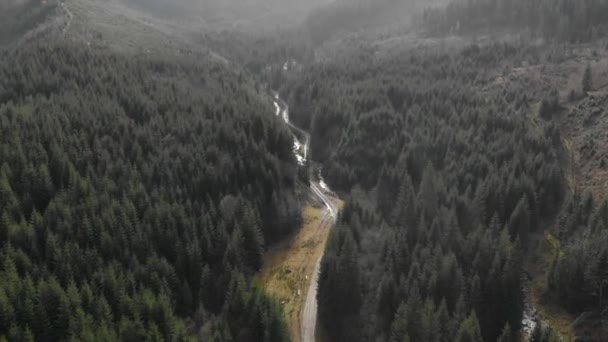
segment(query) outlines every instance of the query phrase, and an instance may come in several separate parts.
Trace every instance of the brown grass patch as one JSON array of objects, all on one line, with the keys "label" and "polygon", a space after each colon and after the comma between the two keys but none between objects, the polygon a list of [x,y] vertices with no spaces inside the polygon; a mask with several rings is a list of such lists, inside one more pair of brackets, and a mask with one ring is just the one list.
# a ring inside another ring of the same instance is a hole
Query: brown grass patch
[{"label": "brown grass patch", "polygon": [[[289,325],[289,330],[292,341],[299,341],[301,314],[312,275],[317,261],[323,253],[332,225],[332,220],[325,208],[317,204],[308,204],[303,211],[304,222],[301,228],[291,237],[279,245],[268,251],[265,256],[263,269],[256,278],[256,283],[270,295],[280,302],[283,307],[286,319]],[[344,204],[340,203],[339,208]]]}]

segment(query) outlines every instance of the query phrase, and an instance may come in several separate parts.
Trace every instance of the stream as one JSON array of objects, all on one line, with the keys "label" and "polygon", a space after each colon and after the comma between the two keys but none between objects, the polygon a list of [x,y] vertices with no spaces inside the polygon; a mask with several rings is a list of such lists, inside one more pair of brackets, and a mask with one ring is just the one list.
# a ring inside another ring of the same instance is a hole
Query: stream
[{"label": "stream", "polygon": [[[320,267],[323,254],[315,262],[315,268],[311,277],[311,281],[305,297],[304,307],[301,312],[300,337],[300,341],[305,342],[314,342],[316,337],[317,313],[318,309],[317,302],[318,283],[320,272]],[[284,122],[294,131],[293,136],[294,141],[293,148],[293,152],[297,160],[300,167],[306,167],[306,163],[308,159],[309,152],[310,134],[298,127],[292,124],[289,119],[289,107],[280,97],[278,93],[274,91],[274,98],[275,114],[283,119]],[[330,227],[334,225],[337,220],[338,208],[335,202],[325,194],[332,192],[322,177],[322,169],[320,166],[317,174],[319,181],[310,180],[310,194],[326,207],[323,213],[325,222],[331,222]],[[299,139],[297,134],[301,135]],[[303,139],[303,144],[300,139]]]},{"label": "stream", "polygon": [[535,329],[537,324],[538,316],[537,311],[534,305],[534,301],[532,297],[533,296],[530,282],[531,281],[528,275],[525,272],[522,276],[522,280],[523,294],[524,296],[523,301],[524,307],[521,325],[521,328],[523,341],[530,341],[532,335]]}]

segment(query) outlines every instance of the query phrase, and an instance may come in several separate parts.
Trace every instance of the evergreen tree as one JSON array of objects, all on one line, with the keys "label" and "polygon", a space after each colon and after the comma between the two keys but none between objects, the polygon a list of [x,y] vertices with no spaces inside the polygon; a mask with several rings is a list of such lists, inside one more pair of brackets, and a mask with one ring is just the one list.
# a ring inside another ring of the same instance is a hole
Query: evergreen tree
[{"label": "evergreen tree", "polygon": [[[280,120],[272,116],[271,102],[258,94],[254,95],[239,75],[218,64],[200,60],[141,55],[128,57],[107,47],[82,48],[82,44],[55,39],[52,34],[45,40],[33,40],[1,54],[0,77],[0,161],[0,279],[0,334],[19,340],[149,340],[182,340],[195,334],[184,322],[192,322],[191,327],[204,326],[212,317],[235,330],[219,336],[236,336],[240,328],[236,321],[282,323],[281,311],[266,309],[269,299],[264,296],[244,307],[243,312],[221,315],[234,274],[244,275],[243,291],[249,294],[253,273],[261,267],[264,241],[276,242],[297,227],[300,204],[295,191],[297,167],[292,154],[293,136]],[[287,335],[272,333],[281,341]]]},{"label": "evergreen tree", "polygon": [[502,331],[502,332],[497,341],[498,342],[515,342],[515,337],[514,339],[513,333],[508,323],[508,321]]},{"label": "evergreen tree", "polygon": [[587,64],[584,71],[582,81],[582,90],[583,94],[587,94],[588,92],[592,90],[592,73],[590,64]]},{"label": "evergreen tree", "polygon": [[456,337],[455,341],[460,342],[482,342],[483,340],[481,334],[478,320],[475,312],[471,312],[468,318],[464,320],[460,326],[458,333]]}]

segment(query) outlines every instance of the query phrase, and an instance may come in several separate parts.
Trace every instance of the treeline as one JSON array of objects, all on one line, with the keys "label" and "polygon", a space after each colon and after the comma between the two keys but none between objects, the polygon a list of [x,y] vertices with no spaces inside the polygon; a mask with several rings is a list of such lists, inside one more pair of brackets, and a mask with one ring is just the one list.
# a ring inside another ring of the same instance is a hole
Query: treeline
[{"label": "treeline", "polygon": [[607,28],[608,8],[608,2],[604,0],[453,0],[447,7],[430,9],[424,12],[424,24],[429,31],[436,34],[457,33],[486,33],[499,32],[503,30],[527,30],[534,35],[561,41],[577,42],[593,40],[604,36]]},{"label": "treeline", "polygon": [[272,103],[242,80],[244,76],[212,61],[170,60],[143,55],[120,55],[106,50],[52,41],[23,47],[2,57],[0,70],[0,280],[0,339],[15,341],[105,340],[109,341],[182,340],[195,336],[206,341],[280,341],[289,339],[278,305],[250,285],[251,275],[261,267],[263,248],[291,232],[300,222],[300,205],[295,189],[297,166],[291,150],[293,144],[291,134],[273,114]]},{"label": "treeline", "polygon": [[361,189],[368,194],[364,200],[359,194],[351,197],[330,240],[323,261],[318,295],[320,322],[336,341],[497,341],[515,341],[520,330],[523,307],[522,278],[523,251],[542,220],[554,216],[560,205],[564,193],[563,176],[558,162],[560,135],[552,124],[532,124],[532,92],[524,89],[486,88],[490,74],[508,62],[536,53],[520,46],[496,44],[488,46],[471,46],[456,52],[412,51],[383,57],[362,47],[358,53],[308,68],[291,85],[292,116],[311,127],[313,159],[323,161],[326,180],[337,190]]},{"label": "treeline", "polygon": [[334,35],[340,33],[346,33],[366,29],[396,24],[401,25],[408,24],[413,14],[436,1],[437,0],[378,0],[374,1],[364,0],[356,0],[354,1],[336,1],[327,6],[319,8],[312,12],[308,17],[305,24],[310,34],[310,38],[314,44],[320,44],[328,40]]}]

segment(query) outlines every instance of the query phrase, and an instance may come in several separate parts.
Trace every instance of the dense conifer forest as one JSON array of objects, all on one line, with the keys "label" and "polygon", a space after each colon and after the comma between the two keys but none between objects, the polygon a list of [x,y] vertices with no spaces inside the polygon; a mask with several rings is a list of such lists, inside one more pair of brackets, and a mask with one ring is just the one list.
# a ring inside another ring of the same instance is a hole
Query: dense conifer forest
[{"label": "dense conifer forest", "polygon": [[[294,111],[292,115],[311,127],[314,157],[325,162],[325,174],[329,183],[340,190],[361,189],[367,196],[352,193],[337,228],[332,234],[323,262],[319,294],[319,317],[325,329],[336,341],[495,341],[502,333],[516,336],[520,328],[523,308],[522,262],[529,236],[535,233],[541,222],[555,217],[565,192],[563,174],[559,164],[561,140],[555,125],[534,119],[534,92],[514,89],[496,92],[483,89],[491,72],[512,60],[527,58],[539,52],[523,46],[499,43],[486,46],[472,46],[450,53],[412,52],[380,58],[370,52],[312,67],[304,72],[305,77],[291,85],[294,108],[306,108],[302,112]],[[315,114],[306,117],[306,110]]]},{"label": "dense conifer forest", "polygon": [[[542,299],[581,320],[595,320],[596,333],[602,334],[602,321],[607,309],[608,268],[606,204],[567,186],[568,162],[559,117],[591,91],[596,73],[587,62],[577,87],[566,97],[540,82],[504,82],[503,76],[521,65],[557,65],[567,59],[565,45],[536,45],[525,39],[449,48],[392,49],[359,35],[343,37],[341,49],[330,50],[329,58],[303,69],[299,78],[288,81],[293,120],[312,131],[312,157],[324,163],[325,178],[349,200],[323,256],[319,295],[319,318],[324,329],[335,341],[519,341],[521,333],[525,291],[529,291],[524,262],[544,238],[554,244],[553,260],[542,281],[548,285]],[[483,33],[526,28],[534,35],[561,42],[595,42],[605,28],[605,1],[557,1],[454,1],[445,9],[430,9],[423,15],[429,33]],[[554,327],[538,320],[528,339],[532,341],[562,341]],[[510,12],[530,15],[492,18]],[[579,105],[578,111],[593,110]]]},{"label": "dense conifer forest", "polygon": [[244,76],[210,60],[171,59],[144,55],[122,55],[99,48],[86,48],[58,40],[24,46],[3,56],[0,65],[0,266],[0,337],[10,341],[104,340],[108,341],[181,340],[195,336],[208,341],[287,340],[285,324],[274,302],[250,286],[250,278],[261,267],[263,248],[289,234],[300,222],[300,206],[296,191],[296,163],[291,151],[292,135],[273,114],[272,103],[242,80]]}]

